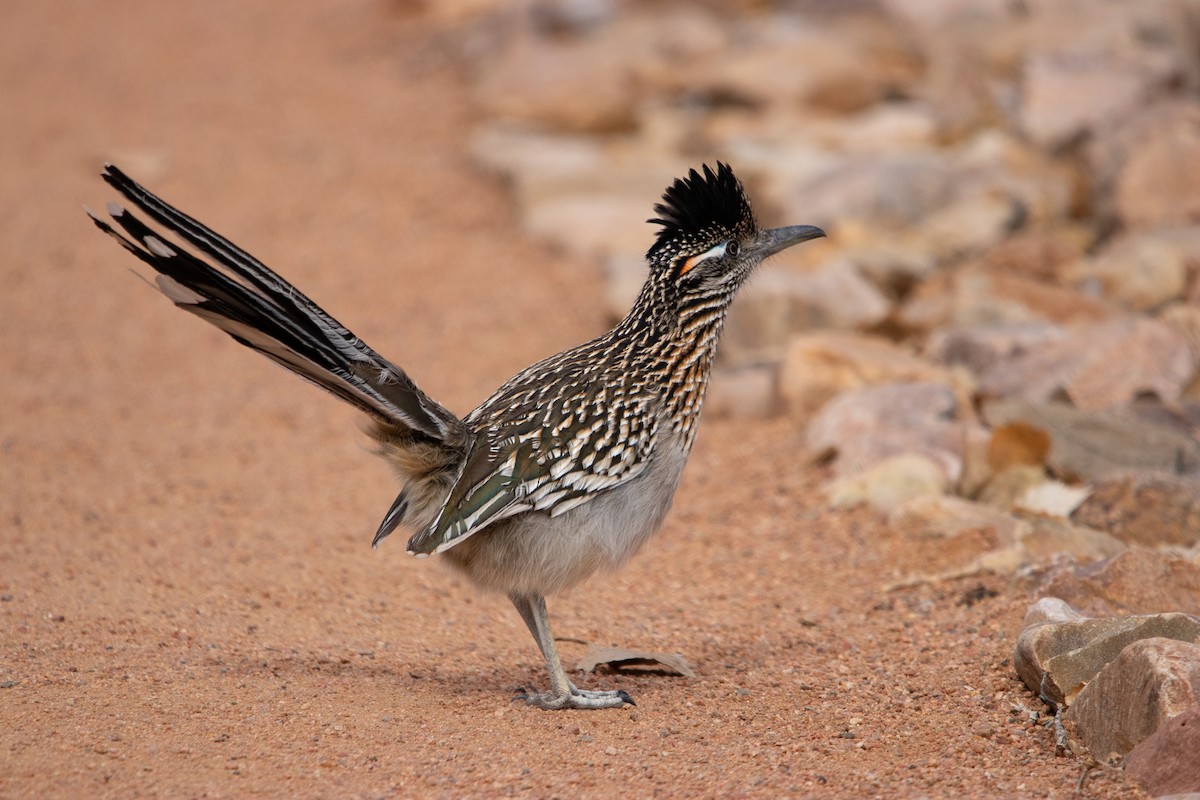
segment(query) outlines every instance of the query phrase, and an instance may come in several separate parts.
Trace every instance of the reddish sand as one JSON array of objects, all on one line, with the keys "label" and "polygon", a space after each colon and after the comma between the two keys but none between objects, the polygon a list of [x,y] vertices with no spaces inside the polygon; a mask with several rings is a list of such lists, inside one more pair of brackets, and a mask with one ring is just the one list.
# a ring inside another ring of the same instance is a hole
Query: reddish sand
[{"label": "reddish sand", "polygon": [[[979,580],[884,594],[889,579],[959,562],[963,556],[890,532],[872,512],[830,512],[815,489],[826,476],[799,461],[800,423],[706,420],[666,529],[629,568],[550,601],[558,636],[682,654],[698,671],[694,680],[648,674],[581,676],[582,686],[621,685],[640,705],[622,711],[546,713],[509,702],[514,687],[546,683],[533,642],[504,598],[481,595],[437,563],[410,559],[393,540],[374,553],[367,544],[396,487],[357,429],[356,414],[174,308],[128,271],[138,265],[93,229],[80,208],[113,199],[96,172],[109,159],[274,265],[452,408],[464,413],[519,367],[603,330],[600,270],[554,254],[519,234],[505,189],[477,171],[465,153],[472,113],[453,63],[409,4],[312,0],[288,4],[85,2],[9,3],[0,32],[3,105],[0,334],[0,513],[0,797],[276,796],[397,797],[531,796],[1073,796],[1083,763],[1054,755],[1051,735],[1012,707],[1042,708],[1013,677],[1009,659],[1025,599],[996,578],[982,584],[999,595],[967,603]],[[1117,772],[1091,771],[1087,796],[1138,796]],[[562,645],[572,664],[583,647]],[[690,165],[664,165],[664,178]]]}]

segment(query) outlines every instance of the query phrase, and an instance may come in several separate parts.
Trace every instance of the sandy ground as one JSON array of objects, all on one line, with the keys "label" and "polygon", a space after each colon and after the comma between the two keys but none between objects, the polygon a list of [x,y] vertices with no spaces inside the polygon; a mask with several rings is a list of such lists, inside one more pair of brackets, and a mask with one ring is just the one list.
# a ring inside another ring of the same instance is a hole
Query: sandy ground
[{"label": "sandy ground", "polygon": [[[534,645],[505,599],[481,595],[438,564],[410,559],[394,541],[373,552],[368,541],[396,488],[356,427],[356,414],[173,308],[127,270],[136,264],[90,226],[80,207],[112,199],[96,172],[109,159],[274,265],[457,412],[465,412],[521,366],[602,330],[597,268],[552,254],[517,234],[504,188],[477,172],[464,153],[471,117],[460,80],[421,17],[389,3],[310,0],[290,4],[81,2],[7,4],[1,13],[0,368],[0,795],[5,797],[274,796],[402,797],[527,796],[1073,796],[1082,764],[1054,756],[1050,735],[1011,707],[1041,708],[1012,677],[1009,659],[1025,599],[998,580],[966,581],[886,595],[880,586],[899,575],[949,564],[964,555],[894,535],[870,512],[829,512],[815,489],[825,476],[798,461],[799,423],[706,420],[666,529],[629,568],[550,601],[558,636],[683,654],[699,673],[693,680],[652,674],[582,676],[582,685],[620,684],[638,699],[636,710],[546,713],[509,702],[514,687],[546,683]],[[1083,790],[1087,796],[1136,796],[1117,773],[1093,770]],[[687,165],[663,164],[664,182]]]}]

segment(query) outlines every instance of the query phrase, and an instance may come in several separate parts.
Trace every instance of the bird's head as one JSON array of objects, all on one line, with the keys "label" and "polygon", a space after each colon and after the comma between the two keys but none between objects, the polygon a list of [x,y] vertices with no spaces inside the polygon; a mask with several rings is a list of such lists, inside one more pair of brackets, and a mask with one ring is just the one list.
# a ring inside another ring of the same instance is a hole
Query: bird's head
[{"label": "bird's head", "polygon": [[658,216],[647,221],[662,226],[655,242],[646,255],[652,271],[658,278],[674,285],[681,296],[733,294],[762,260],[790,246],[825,235],[821,229],[813,226],[797,226],[769,229],[759,229],[742,185],[728,165],[718,161],[716,172],[704,164],[702,174],[692,168],[686,178],[677,179],[665,192],[661,202],[653,207]]}]

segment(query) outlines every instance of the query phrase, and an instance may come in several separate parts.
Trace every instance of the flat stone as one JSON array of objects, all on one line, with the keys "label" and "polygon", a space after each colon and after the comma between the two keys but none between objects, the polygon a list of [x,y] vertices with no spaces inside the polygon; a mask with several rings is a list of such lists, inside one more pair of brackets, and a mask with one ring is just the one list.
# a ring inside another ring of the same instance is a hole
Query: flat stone
[{"label": "flat stone", "polygon": [[1038,592],[1062,598],[1083,613],[1095,616],[1126,614],[1145,614],[1168,610],[1176,610],[1200,616],[1200,563],[1178,555],[1139,548],[1132,548],[1095,564],[1061,567],[1050,573],[1040,586]]},{"label": "flat stone", "polygon": [[908,350],[881,337],[847,331],[817,331],[792,337],[784,355],[781,368],[779,389],[782,402],[794,413],[809,414],[839,392],[875,384],[926,381],[950,384],[953,379],[950,372],[916,356]]},{"label": "flat stone", "polygon": [[1022,622],[1022,630],[1034,625],[1049,622],[1063,622],[1084,619],[1082,615],[1062,599],[1054,597],[1043,597],[1028,606],[1027,610]]},{"label": "flat stone", "polygon": [[1105,478],[1095,483],[1089,495],[1071,515],[1072,521],[1106,530],[1126,543],[1150,546],[1173,545],[1188,547],[1200,543],[1200,476],[1191,477],[1173,476],[1154,473],[1133,473]]},{"label": "flat stone", "polygon": [[942,384],[926,382],[880,384],[845,391],[824,405],[811,421],[806,432],[806,446],[815,458],[835,457],[835,472],[840,477],[860,472],[892,456],[908,453],[925,455],[938,463],[952,482],[960,477],[963,465],[963,441],[966,424],[955,420],[957,401],[952,388]]},{"label": "flat stone", "polygon": [[765,418],[774,414],[778,408],[777,378],[778,368],[770,364],[716,369],[710,381],[705,400],[705,413],[714,417],[737,419]]},{"label": "flat stone", "polygon": [[1039,349],[1068,336],[1068,330],[1062,326],[1041,320],[1029,320],[959,327],[939,328],[931,333],[924,349],[925,356],[939,364],[964,366],[976,374],[983,374],[987,369],[1001,360],[1009,360],[1027,352]]},{"label": "flat stone", "polygon": [[1183,298],[1187,288],[1189,271],[1200,254],[1200,229],[1190,228],[1185,232],[1154,232],[1124,238],[1114,243],[1097,255],[1081,259],[1059,270],[1062,280],[1084,291],[1099,294],[1130,310],[1146,312],[1154,311],[1172,301]]},{"label": "flat stone", "polygon": [[1200,641],[1200,618],[1181,613],[1166,613],[1154,615],[1074,620],[1040,623],[1025,629],[1018,639],[1013,664],[1018,675],[1035,694],[1054,706],[1072,706],[1081,691],[1132,642],[1153,637],[1192,643]]},{"label": "flat stone", "polygon": [[1196,373],[1195,358],[1187,341],[1179,332],[1160,322],[1146,318],[1128,317],[1086,326],[1063,338],[994,365],[980,376],[980,393],[987,398],[1008,398],[1040,403],[1065,394],[1078,408],[1095,411],[1121,408],[1141,394],[1153,394],[1167,402],[1178,399]]},{"label": "flat stone", "polygon": [[845,507],[864,503],[883,513],[888,513],[901,504],[915,497],[943,494],[949,488],[947,476],[941,466],[928,457],[917,454],[900,454],[886,459],[856,474],[836,479],[823,489],[834,507]]},{"label": "flat stone", "polygon": [[1123,756],[1176,715],[1200,705],[1200,645],[1195,643],[1200,637],[1200,619],[1183,615],[1159,615],[1163,618],[1172,618],[1169,632],[1162,635],[1138,636],[1128,644],[1084,686],[1067,712],[1080,740],[1097,760],[1108,761],[1115,756]]},{"label": "flat stone", "polygon": [[730,311],[722,341],[721,357],[736,362],[765,356],[778,358],[794,334],[817,329],[867,329],[879,324],[889,315],[891,304],[878,288],[860,274],[851,263],[840,259],[824,263],[814,269],[797,269],[780,259],[759,272],[740,294]]},{"label": "flat stone", "polygon": [[1036,143],[1047,148],[1057,148],[1081,136],[1099,124],[1134,113],[1154,88],[1163,84],[1172,77],[1171,62],[1145,59],[1133,62],[1110,51],[1077,52],[1035,53],[1026,60],[1022,81],[1024,101],[1021,112],[1022,128]]},{"label": "flat stone", "polygon": [[1200,797],[1200,727],[1200,706],[1184,710],[1164,722],[1151,734],[1135,746],[1125,757],[1123,765],[1126,774],[1134,778],[1147,794],[1159,798],[1171,797],[1178,798],[1190,792],[1192,798]]},{"label": "flat stone", "polygon": [[1200,198],[1194,188],[1200,183],[1200,130],[1193,119],[1175,118],[1149,132],[1131,152],[1116,179],[1115,201],[1118,218],[1131,229],[1143,229],[1200,222]]},{"label": "flat stone", "polygon": [[1113,474],[1132,470],[1170,474],[1178,472],[1193,473],[1200,469],[1200,444],[1194,438],[1169,427],[1138,418],[1129,413],[1102,413],[1085,411],[1063,403],[988,402],[983,407],[983,416],[992,427],[1019,422],[1047,433],[1050,439],[1050,449],[1045,462],[1058,477],[1070,481],[1095,481]]},{"label": "flat stone", "polygon": [[1029,524],[1009,514],[992,507],[954,496],[927,495],[915,497],[896,506],[888,515],[888,526],[894,530],[921,537],[950,538],[966,531],[979,530],[990,530],[1002,545],[1014,544],[1029,533]]}]

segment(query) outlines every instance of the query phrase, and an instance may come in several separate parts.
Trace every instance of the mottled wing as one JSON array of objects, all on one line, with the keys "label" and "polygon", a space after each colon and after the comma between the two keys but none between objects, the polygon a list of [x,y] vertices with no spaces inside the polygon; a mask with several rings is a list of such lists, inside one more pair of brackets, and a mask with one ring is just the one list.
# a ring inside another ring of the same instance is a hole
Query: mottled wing
[{"label": "mottled wing", "polygon": [[658,420],[646,391],[634,391],[618,375],[557,374],[548,382],[510,381],[466,420],[490,432],[478,438],[440,515],[432,525],[413,536],[407,547],[413,553],[443,552],[494,522],[519,513],[537,511],[556,516],[591,500],[599,493],[634,479],[645,470],[657,438]]}]

